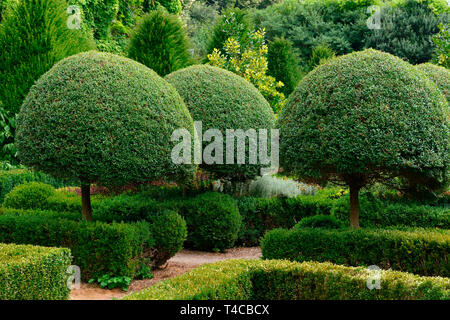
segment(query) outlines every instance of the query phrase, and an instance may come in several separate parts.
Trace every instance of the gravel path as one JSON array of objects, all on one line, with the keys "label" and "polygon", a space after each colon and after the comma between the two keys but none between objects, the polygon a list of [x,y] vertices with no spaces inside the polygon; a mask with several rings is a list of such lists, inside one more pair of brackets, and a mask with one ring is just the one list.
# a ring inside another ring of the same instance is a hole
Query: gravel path
[{"label": "gravel path", "polygon": [[119,289],[109,290],[99,288],[97,285],[82,283],[80,289],[73,289],[70,295],[70,300],[108,300],[121,298],[125,295],[135,291],[139,291],[152,285],[162,280],[174,277],[184,273],[203,264],[224,260],[233,259],[259,259],[261,256],[261,251],[259,247],[252,247],[248,248],[233,248],[228,250],[224,253],[216,253],[197,251],[184,249],[169,260],[167,264],[161,269],[153,270],[154,278],[149,280],[137,280],[132,283],[127,293]]}]

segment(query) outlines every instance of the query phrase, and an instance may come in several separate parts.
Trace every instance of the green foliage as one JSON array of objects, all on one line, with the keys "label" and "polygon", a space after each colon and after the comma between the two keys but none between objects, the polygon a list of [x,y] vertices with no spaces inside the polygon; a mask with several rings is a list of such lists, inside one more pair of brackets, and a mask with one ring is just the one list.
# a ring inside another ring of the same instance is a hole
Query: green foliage
[{"label": "green foliage", "polygon": [[224,50],[226,41],[231,37],[235,39],[243,48],[247,47],[248,42],[250,41],[249,37],[253,30],[253,26],[246,12],[237,8],[231,8],[222,12],[221,18],[216,23],[214,27],[213,34],[208,47],[207,53],[212,53],[217,48],[223,55],[225,52]]},{"label": "green foliage", "polygon": [[376,181],[384,182],[396,176],[402,176],[415,183],[425,185],[436,181],[445,185],[447,164],[449,160],[448,137],[448,124],[445,111],[448,107],[446,99],[436,86],[422,73],[406,62],[389,54],[373,50],[366,50],[333,59],[312,71],[301,83],[290,97],[284,110],[279,119],[281,165],[287,174],[292,174],[303,180],[321,183],[327,181],[343,182],[357,189]]},{"label": "green foliage", "polygon": [[312,70],[316,67],[327,62],[330,59],[335,57],[335,53],[334,52],[329,46],[322,44],[320,44],[313,49],[308,65],[309,65],[309,69]]},{"label": "green foliage", "polygon": [[297,55],[293,50],[292,44],[289,40],[282,38],[276,38],[271,42],[269,44],[267,57],[268,65],[267,73],[278,81],[283,83],[283,87],[277,89],[287,97],[296,87],[301,75],[301,71],[299,67],[300,63]]},{"label": "green foliage", "polygon": [[444,94],[448,101],[450,97],[450,70],[430,63],[425,63],[416,66],[416,68],[426,74],[430,80],[434,82],[437,86]]},{"label": "green foliage", "polygon": [[68,16],[66,12],[67,6],[65,0],[25,0],[16,2],[5,11],[0,29],[0,45],[2,49],[0,53],[0,124],[1,128],[0,141],[1,145],[0,158],[13,162],[17,162],[16,155],[16,150],[13,144],[16,125],[16,116],[30,88],[39,77],[46,72],[57,62],[63,58],[82,51],[88,50],[94,47],[93,43],[89,36],[76,29],[68,29],[67,24]]},{"label": "green foliage", "polygon": [[339,229],[343,227],[344,225],[341,221],[337,219],[333,216],[327,215],[318,215],[314,216],[308,217],[302,219],[295,227],[296,228],[316,228],[335,229]]},{"label": "green foliage", "polygon": [[336,265],[329,263],[306,262],[302,263],[274,260],[269,261],[247,260],[230,260],[202,266],[186,274],[167,280],[159,282],[150,288],[126,296],[124,300],[264,300],[401,300],[434,300],[439,299],[448,300],[450,283],[447,278],[431,277],[422,277],[412,274],[393,271],[381,271],[382,290],[368,290],[366,283],[371,276],[370,271],[365,268],[355,268]]},{"label": "green foliage", "polygon": [[113,22],[116,17],[119,10],[119,0],[68,0],[69,4],[73,5],[77,5],[81,8],[82,12],[82,21],[86,24],[88,28],[92,30],[94,35],[95,39],[106,39],[110,34],[110,28]]},{"label": "green foliage", "polygon": [[[434,207],[426,205],[409,204],[401,203],[383,203],[375,198],[370,193],[363,193],[360,197],[359,201],[360,209],[360,225],[363,227],[379,227],[402,226],[414,227],[450,229],[450,212],[447,208]],[[349,198],[347,194],[334,202],[331,213],[339,219],[348,225],[349,211]]]},{"label": "green foliage", "polygon": [[406,60],[413,64],[428,62],[432,57],[434,49],[433,43],[431,40],[434,35],[439,32],[438,25],[440,20],[428,6],[427,1],[407,0],[402,4],[392,7],[388,5],[382,7],[380,14],[381,16],[381,28],[372,30],[366,41],[366,47],[372,48],[393,54]]},{"label": "green foliage", "polygon": [[67,285],[68,275],[67,270],[71,263],[71,257],[69,249],[53,248],[47,248],[28,245],[4,244],[0,244],[0,300],[68,300],[70,291]]},{"label": "green foliage", "polygon": [[133,278],[137,271],[140,259],[144,258],[148,249],[154,247],[154,242],[149,231],[149,224],[142,222],[133,224],[115,223],[109,224],[98,222],[90,223],[66,219],[68,215],[42,213],[38,214],[32,213],[6,212],[0,216],[0,242],[7,243],[30,244],[53,247],[62,247],[69,248],[73,256],[73,264],[79,266],[84,280],[108,274],[115,276],[128,276]]},{"label": "green foliage", "polygon": [[447,27],[442,24],[438,24],[439,31],[440,32],[433,36],[432,40],[436,47],[435,50],[434,58],[438,64],[446,68],[450,68],[450,34]]},{"label": "green foliage", "polygon": [[183,248],[183,244],[187,236],[187,228],[185,220],[178,214],[173,211],[164,209],[157,201],[151,200],[145,197],[137,196],[120,195],[100,202],[94,206],[94,220],[109,222],[116,221],[133,222],[143,220],[149,222],[150,232],[155,242],[156,251],[152,257],[152,264],[157,267],[161,266],[169,259]]},{"label": "green foliage", "polygon": [[233,246],[238,237],[242,224],[242,220],[236,203],[234,199],[228,195],[214,192],[208,192],[192,199],[180,203],[180,214],[185,217],[188,228],[188,233],[187,244],[192,246],[197,249],[204,250],[223,251]]},{"label": "green foliage", "polygon": [[53,187],[58,188],[70,185],[70,181],[63,181],[65,180],[56,179],[49,175],[40,172],[32,171],[28,169],[24,169],[18,168],[19,169],[7,170],[0,170],[0,201],[3,202],[5,195],[9,193],[14,187],[20,184],[33,181],[40,182],[52,185]]},{"label": "green foliage", "polygon": [[41,208],[45,205],[47,198],[55,194],[55,190],[53,186],[44,183],[38,182],[29,182],[16,186],[11,192],[6,195],[3,203],[3,207],[9,208],[24,209],[34,209]]},{"label": "green foliage", "polygon": [[294,47],[297,51],[305,69],[311,57],[313,48],[321,44],[326,44],[339,55],[362,49],[369,30],[365,24],[368,17],[367,9],[370,5],[377,4],[377,0],[357,0],[343,1],[339,0],[313,1],[286,0],[278,4],[269,7],[263,10],[253,11],[251,17],[257,27],[266,29],[268,39],[272,41],[278,37],[283,37],[292,42]]},{"label": "green foliage", "polygon": [[354,266],[363,265],[367,266],[375,264],[384,269],[391,269],[423,275],[449,277],[450,271],[447,260],[447,255],[450,245],[450,234],[448,230],[428,229],[394,230],[385,229],[331,230],[307,228],[295,228],[290,230],[278,229],[267,232],[261,243],[263,259],[287,259],[295,261],[314,261],[323,262],[327,261],[339,264]]},{"label": "green foliage", "polygon": [[[245,132],[249,129],[263,128],[268,129],[274,128],[274,115],[271,107],[255,87],[244,79],[226,70],[206,65],[196,65],[175,72],[167,76],[166,80],[174,86],[182,97],[195,121],[202,121],[202,131],[204,132],[210,129],[220,129],[225,141],[226,129],[241,129]],[[245,164],[226,164],[225,154],[216,154],[214,158],[219,159],[213,164],[201,164],[200,167],[220,178],[226,178],[238,181],[242,181],[259,175],[261,164],[249,164],[247,150]],[[209,143],[203,141],[203,150]],[[224,164],[217,164],[218,161]]]},{"label": "green foliage", "polygon": [[99,277],[90,279],[88,282],[91,283],[97,283],[99,284],[101,288],[105,288],[109,289],[120,288],[124,291],[128,291],[129,286],[131,283],[131,278],[126,276],[120,276],[112,277],[107,274],[105,274]]},{"label": "green foliage", "polygon": [[269,198],[276,197],[287,197],[291,198],[300,195],[304,195],[313,194],[317,191],[316,187],[304,184],[290,179],[277,177],[277,176],[265,175],[252,181],[249,187],[249,195],[255,197]]},{"label": "green foliage", "polygon": [[107,185],[123,185],[130,182],[143,182],[162,179],[181,181],[192,179],[195,169],[195,165],[175,165],[171,159],[171,151],[174,145],[170,138],[173,131],[178,128],[185,128],[194,134],[192,118],[178,93],[154,72],[142,65],[129,59],[109,54],[92,51],[72,56],[60,62],[41,78],[31,90],[23,106],[19,116],[16,140],[20,158],[24,164],[58,177],[77,178],[86,183],[96,182]]},{"label": "green foliage", "polygon": [[185,30],[181,21],[177,16],[169,14],[162,10],[156,10],[143,17],[133,33],[128,50],[128,56],[152,69],[162,77],[172,72],[185,67],[191,63],[188,40]]},{"label": "green foliage", "polygon": [[285,98],[284,94],[278,91],[284,84],[280,82],[276,82],[275,78],[267,75],[268,67],[267,55],[268,49],[264,39],[264,29],[250,34],[247,44],[244,46],[237,40],[233,37],[228,38],[224,46],[224,50],[225,54],[221,54],[220,50],[216,49],[208,56],[209,64],[218,67],[226,69],[241,76],[245,79],[253,84],[261,93],[270,104],[275,113],[281,111],[285,103]]}]

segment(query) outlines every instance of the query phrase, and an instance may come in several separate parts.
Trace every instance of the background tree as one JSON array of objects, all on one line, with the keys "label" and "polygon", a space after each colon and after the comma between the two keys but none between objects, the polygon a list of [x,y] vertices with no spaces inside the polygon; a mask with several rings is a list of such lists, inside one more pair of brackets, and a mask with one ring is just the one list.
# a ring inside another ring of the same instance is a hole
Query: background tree
[{"label": "background tree", "polygon": [[0,136],[1,145],[0,158],[12,162],[16,161],[13,141],[14,137],[16,116],[24,99],[33,83],[56,63],[63,58],[76,53],[91,49],[95,46],[91,37],[76,29],[69,29],[66,24],[69,17],[67,11],[68,4],[63,0],[28,0],[20,1],[8,0],[9,6],[3,21],[0,26],[0,45],[2,49],[0,53],[0,124],[3,130]]},{"label": "background tree", "polygon": [[160,75],[164,76],[172,72],[185,67],[191,64],[191,57],[189,52],[189,48],[187,35],[181,21],[177,16],[169,14],[162,9],[158,9],[145,16],[135,30],[130,40],[128,52],[128,56],[152,69]]},{"label": "background tree", "polygon": [[434,47],[432,40],[433,35],[439,32],[438,25],[441,19],[449,19],[444,16],[438,18],[431,9],[426,1],[421,2],[416,0],[408,0],[403,3],[393,7],[388,5],[383,7],[381,11],[381,29],[372,31],[366,41],[366,47],[376,49],[393,54],[406,60],[413,64],[417,64],[430,61],[433,55]]},{"label": "background tree", "polygon": [[445,110],[448,106],[446,99],[437,87],[425,75],[403,60],[388,54],[371,49],[342,56],[316,68],[303,80],[291,96],[279,119],[280,135],[280,162],[286,173],[294,175],[301,179],[318,183],[329,181],[348,185],[350,189],[350,221],[353,228],[359,227],[359,208],[358,195],[361,188],[374,182],[390,181],[395,177],[403,177],[419,181],[431,173],[434,178],[445,179],[449,158],[449,148],[448,122],[445,115]]},{"label": "background tree", "polygon": [[313,70],[316,67],[322,64],[327,62],[330,59],[335,57],[335,53],[334,52],[328,45],[324,44],[321,44],[314,48],[312,52],[311,57],[308,63],[309,70]]},{"label": "background tree", "polygon": [[302,74],[302,72],[299,67],[300,62],[292,47],[292,43],[290,41],[283,38],[276,38],[275,40],[269,43],[267,58],[268,66],[267,74],[273,77],[278,81],[284,83],[283,87],[279,88],[279,91],[283,93],[286,97],[295,89]]},{"label": "background tree", "polygon": [[432,40],[436,47],[434,55],[434,62],[446,68],[450,68],[450,34],[448,30],[448,27],[443,25],[444,24],[439,24],[439,33],[434,36]]},{"label": "background tree", "polygon": [[268,63],[267,58],[268,48],[264,40],[264,30],[253,32],[249,37],[246,46],[242,46],[235,38],[231,37],[226,41],[224,49],[225,54],[221,54],[219,49],[215,49],[212,54],[208,55],[209,63],[214,66],[226,69],[241,76],[245,79],[253,84],[270,104],[274,112],[277,113],[281,111],[285,103],[285,98],[284,94],[278,91],[285,84],[276,81],[274,77],[267,75],[268,67]]},{"label": "background tree", "polygon": [[195,171],[195,165],[177,165],[172,162],[171,151],[175,144],[170,140],[173,130],[186,127],[194,135],[192,118],[178,93],[154,72],[142,65],[129,59],[109,54],[91,51],[72,56],[61,61],[37,81],[26,98],[19,115],[16,141],[20,159],[26,165],[55,176],[80,180],[82,192],[82,213],[85,220],[91,221],[90,184],[95,183],[108,186],[119,186],[134,182],[143,182],[155,180],[177,181],[182,182],[192,179]]}]

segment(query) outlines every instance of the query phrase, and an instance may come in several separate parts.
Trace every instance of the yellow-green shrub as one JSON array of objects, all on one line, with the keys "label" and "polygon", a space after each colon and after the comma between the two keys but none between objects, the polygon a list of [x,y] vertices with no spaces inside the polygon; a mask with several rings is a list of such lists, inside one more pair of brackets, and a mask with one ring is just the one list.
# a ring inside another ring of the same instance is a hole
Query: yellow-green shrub
[{"label": "yellow-green shrub", "polygon": [[356,268],[335,265],[330,263],[307,262],[299,263],[277,260],[264,261],[254,260],[229,260],[202,266],[181,276],[160,282],[148,289],[126,296],[125,300],[217,300],[222,299],[229,300],[303,300],[314,299],[318,300],[379,299],[398,299],[405,300],[428,299],[450,299],[450,282],[449,278],[433,277],[422,277],[406,273],[391,271],[381,271],[380,290],[368,290],[367,281],[372,275],[371,271],[361,267]]},{"label": "yellow-green shrub", "polygon": [[27,245],[4,244],[0,243],[0,300],[36,300],[49,299],[53,300],[68,299],[70,291],[67,286],[67,280],[69,275],[66,272],[71,263],[71,255],[69,249],[40,247]]}]

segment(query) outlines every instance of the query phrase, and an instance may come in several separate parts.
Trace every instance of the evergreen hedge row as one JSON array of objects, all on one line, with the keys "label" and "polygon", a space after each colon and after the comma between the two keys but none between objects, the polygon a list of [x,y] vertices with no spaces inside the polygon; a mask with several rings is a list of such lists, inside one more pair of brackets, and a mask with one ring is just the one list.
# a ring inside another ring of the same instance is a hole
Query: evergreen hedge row
[{"label": "evergreen hedge row", "polygon": [[67,270],[71,263],[71,255],[70,250],[62,248],[49,248],[26,245],[6,244],[0,243],[0,300],[63,300],[68,299],[70,290],[67,286],[67,280],[69,276]]},{"label": "evergreen hedge row", "polygon": [[181,276],[160,282],[150,288],[126,296],[124,300],[310,300],[367,300],[379,299],[396,300],[416,300],[439,299],[446,300],[450,299],[450,282],[449,278],[431,277],[421,277],[407,273],[392,271],[381,271],[380,290],[368,290],[366,281],[373,276],[366,268],[359,268],[341,266],[328,263],[309,262],[299,263],[276,260],[265,261],[255,260],[229,260],[202,266]]}]

